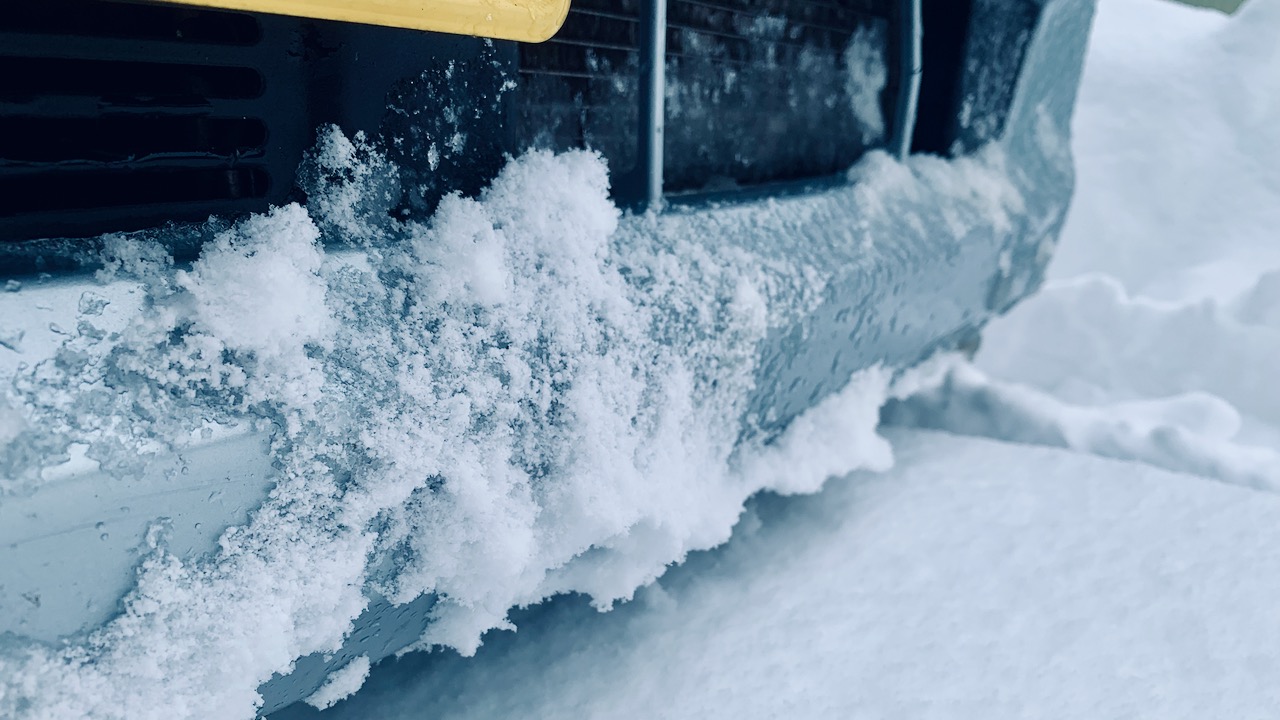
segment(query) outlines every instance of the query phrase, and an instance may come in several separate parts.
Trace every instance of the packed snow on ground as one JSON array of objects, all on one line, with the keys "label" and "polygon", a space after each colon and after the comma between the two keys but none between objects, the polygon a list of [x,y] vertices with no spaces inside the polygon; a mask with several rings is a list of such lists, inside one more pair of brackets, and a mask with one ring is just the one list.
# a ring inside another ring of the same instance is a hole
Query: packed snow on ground
[{"label": "packed snow on ground", "polygon": [[[885,420],[902,427],[885,430],[898,458],[893,471],[835,479],[814,498],[758,498],[725,548],[696,556],[641,592],[636,601],[602,616],[572,597],[520,613],[518,633],[491,633],[475,659],[447,653],[415,654],[376,667],[365,689],[329,712],[333,718],[678,717],[1148,717],[1152,718],[1273,717],[1280,704],[1280,618],[1272,606],[1280,585],[1280,396],[1275,374],[1280,338],[1280,0],[1253,0],[1235,19],[1154,0],[1102,0],[1073,132],[1080,186],[1048,287],[989,329],[975,365],[952,359],[913,395],[885,407]],[[309,717],[296,707],[282,717]]]}]

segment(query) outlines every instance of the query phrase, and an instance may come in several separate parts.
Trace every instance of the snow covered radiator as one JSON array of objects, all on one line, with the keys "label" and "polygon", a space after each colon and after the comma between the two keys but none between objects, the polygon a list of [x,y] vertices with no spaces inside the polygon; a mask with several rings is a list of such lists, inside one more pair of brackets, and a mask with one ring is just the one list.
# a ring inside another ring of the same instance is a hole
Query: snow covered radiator
[{"label": "snow covered radiator", "polygon": [[674,0],[668,4],[664,188],[669,192],[831,176],[851,166],[868,148],[884,147],[897,120],[895,114],[902,67],[896,61],[896,36],[889,31],[898,3],[887,0],[832,2],[825,0],[789,0],[782,2]]}]

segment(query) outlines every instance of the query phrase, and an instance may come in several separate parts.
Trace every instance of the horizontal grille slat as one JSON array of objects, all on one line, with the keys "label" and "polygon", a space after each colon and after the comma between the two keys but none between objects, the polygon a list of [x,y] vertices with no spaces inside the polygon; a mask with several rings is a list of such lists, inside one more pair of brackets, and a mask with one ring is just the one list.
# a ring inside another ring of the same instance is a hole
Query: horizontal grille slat
[{"label": "horizontal grille slat", "polygon": [[17,163],[110,164],[136,163],[158,158],[221,158],[238,159],[263,155],[267,134],[266,124],[258,119],[157,116],[133,117],[109,116],[92,118],[0,117],[0,160]]},{"label": "horizontal grille slat", "polygon": [[0,16],[0,33],[86,38],[107,38],[149,41],[157,40],[199,44],[250,46],[261,40],[261,31],[257,22],[250,16],[238,13],[191,9],[159,5],[136,5],[122,13],[120,5],[98,0],[33,0],[28,2],[9,2]]},{"label": "horizontal grille slat", "polygon": [[215,202],[266,197],[271,185],[270,176],[264,168],[187,167],[183,168],[160,168],[129,172],[121,171],[44,172],[28,174],[7,174],[0,177],[0,216],[45,212],[63,212],[92,209],[143,206],[170,203]]},{"label": "horizontal grille slat", "polygon": [[11,57],[57,57],[70,60],[101,61],[105,59],[154,63],[190,64],[195,60],[202,66],[243,66],[263,58],[263,53],[258,46],[196,45],[174,40],[129,40],[117,38],[97,37],[58,38],[54,36],[0,31],[0,54]]},{"label": "horizontal grille slat", "polygon": [[566,45],[546,43],[522,53],[521,74],[601,76],[613,76],[622,68],[634,65],[638,58],[638,50],[616,47],[594,47],[587,45]]},{"label": "horizontal grille slat", "polygon": [[76,95],[102,98],[116,102],[159,103],[178,105],[203,104],[209,99],[242,99],[259,97],[264,89],[264,80],[253,68],[106,60],[91,61],[53,57],[0,57],[0,77],[6,78],[0,85],[0,101],[14,103],[49,95]]},{"label": "horizontal grille slat", "polygon": [[6,9],[0,16],[0,214],[4,227],[19,233],[0,240],[21,239],[46,226],[52,234],[109,221],[121,227],[138,227],[157,218],[199,220],[213,213],[258,209],[277,184],[274,175],[284,169],[282,148],[272,149],[268,118],[285,95],[272,94],[263,72],[269,61],[262,45],[265,31],[259,18],[243,13],[99,0],[40,0]]},{"label": "horizontal grille slat", "polygon": [[839,6],[825,6],[819,3],[773,3],[777,7],[772,9],[759,3],[749,7],[739,7],[703,0],[686,0],[669,4],[669,23],[683,23],[742,34],[749,31],[744,25],[766,19],[785,19],[790,28],[800,27],[821,31],[837,30],[855,24],[859,17],[870,15],[883,17],[883,12],[869,7],[859,8],[854,4]]}]

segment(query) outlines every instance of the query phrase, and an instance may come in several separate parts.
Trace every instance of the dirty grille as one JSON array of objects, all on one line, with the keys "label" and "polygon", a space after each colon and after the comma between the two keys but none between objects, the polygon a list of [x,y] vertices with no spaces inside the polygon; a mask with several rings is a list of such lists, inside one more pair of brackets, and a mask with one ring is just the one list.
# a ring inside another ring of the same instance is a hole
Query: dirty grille
[{"label": "dirty grille", "polygon": [[562,150],[585,146],[601,151],[615,177],[630,172],[636,166],[638,141],[640,29],[638,0],[575,0],[563,27],[552,40],[541,44],[521,44],[519,51],[520,99],[517,103],[517,142],[529,146]]},{"label": "dirty grille", "polygon": [[669,192],[715,189],[828,175],[849,167],[866,148],[881,143],[887,126],[885,91],[894,64],[888,61],[888,3],[869,0],[670,0],[668,9],[664,188]]},{"label": "dirty grille", "polygon": [[[892,121],[887,109],[894,107],[899,72],[892,58],[891,7],[886,0],[669,0],[667,8],[664,158],[664,187],[667,192],[710,190],[829,175],[850,166],[868,147],[879,145]],[[602,151],[616,177],[634,169],[637,157],[641,7],[639,0],[577,0],[562,31],[549,43],[520,47],[521,100],[518,111],[521,140],[527,145],[563,149],[586,146]],[[875,64],[883,77],[868,77],[862,64],[850,73],[850,47],[862,41],[872,57],[854,59]]]},{"label": "dirty grille", "polygon": [[164,220],[202,219],[212,213],[257,208],[275,183],[268,144],[268,122],[261,107],[269,91],[255,50],[263,37],[258,21],[250,15],[147,5],[124,5],[98,0],[45,0],[15,4],[0,14],[0,166],[0,216],[5,229],[3,240],[78,234],[81,227],[107,225],[123,230],[152,226]]}]

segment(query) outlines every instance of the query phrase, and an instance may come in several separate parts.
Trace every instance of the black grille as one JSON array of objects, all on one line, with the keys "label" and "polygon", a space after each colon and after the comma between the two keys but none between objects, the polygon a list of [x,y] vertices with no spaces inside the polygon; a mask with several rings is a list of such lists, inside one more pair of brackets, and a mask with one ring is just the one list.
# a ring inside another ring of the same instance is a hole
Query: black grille
[{"label": "black grille", "polygon": [[264,104],[270,91],[261,69],[262,30],[258,19],[244,14],[86,0],[44,0],[12,6],[0,14],[0,157],[0,215],[7,240],[74,234],[85,224],[131,230],[169,219],[202,219],[210,213],[257,208],[275,183]]},{"label": "black grille", "polygon": [[107,2],[68,2],[56,0],[47,0],[40,2],[10,3],[0,20],[3,32],[28,35],[67,36],[86,38],[177,41],[226,45],[253,45],[261,39],[260,26],[251,16],[231,13],[214,13],[154,5],[137,5],[124,14],[118,6]]}]

